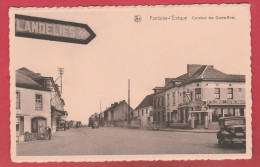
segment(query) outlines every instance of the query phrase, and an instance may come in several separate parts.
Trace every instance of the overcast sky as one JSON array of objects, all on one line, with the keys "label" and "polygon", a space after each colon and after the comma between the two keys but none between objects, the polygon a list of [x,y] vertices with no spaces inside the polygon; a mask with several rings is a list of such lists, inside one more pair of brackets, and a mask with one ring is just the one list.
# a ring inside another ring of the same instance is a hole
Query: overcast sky
[{"label": "overcast sky", "polygon": [[[96,33],[97,37],[87,45],[74,44],[68,43],[17,37],[11,36],[12,41],[11,52],[11,59],[16,69],[25,67],[44,76],[52,76],[55,80],[58,76],[58,67],[63,67],[65,72],[63,76],[63,95],[66,105],[65,109],[69,112],[69,119],[82,121],[86,123],[89,116],[94,113],[100,111],[100,99],[101,101],[103,110],[114,102],[123,100],[127,100],[127,87],[128,79],[131,79],[131,107],[134,108],[139,104],[146,95],[153,93],[152,89],[156,86],[164,86],[164,79],[167,77],[176,77],[182,74],[186,73],[187,64],[203,64],[213,65],[216,69],[229,74],[244,74],[248,73],[250,69],[249,30],[249,21],[247,17],[242,17],[245,11],[245,8],[223,8],[221,12],[219,6],[211,9],[200,9],[196,7],[189,8],[166,8],[160,12],[158,8],[152,8],[144,10],[140,8],[114,9],[115,8],[101,9],[102,8],[74,10],[64,9],[57,12],[50,10],[35,11],[35,10],[16,12],[21,14],[81,23],[88,24],[92,30]],[[149,20],[150,16],[168,16],[171,15],[187,16],[189,21],[153,21]],[[191,16],[217,16],[215,15],[227,16],[228,15],[235,16],[236,20],[192,20]],[[141,15],[143,20],[139,23],[134,23],[134,17],[136,14]]]}]

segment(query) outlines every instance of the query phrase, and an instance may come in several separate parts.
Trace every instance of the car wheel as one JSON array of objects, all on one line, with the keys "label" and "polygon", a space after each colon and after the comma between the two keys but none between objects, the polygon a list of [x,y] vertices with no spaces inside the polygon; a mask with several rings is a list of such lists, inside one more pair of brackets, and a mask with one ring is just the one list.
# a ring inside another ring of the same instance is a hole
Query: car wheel
[{"label": "car wheel", "polygon": [[224,140],[225,139],[219,139],[220,141],[219,140],[219,144],[223,149],[226,145],[226,144]]}]

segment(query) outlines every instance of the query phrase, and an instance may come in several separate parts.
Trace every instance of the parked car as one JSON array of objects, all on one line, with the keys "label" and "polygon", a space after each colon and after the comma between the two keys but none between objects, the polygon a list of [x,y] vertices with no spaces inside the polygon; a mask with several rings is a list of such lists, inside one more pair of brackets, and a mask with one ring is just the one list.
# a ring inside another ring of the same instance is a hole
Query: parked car
[{"label": "parked car", "polygon": [[82,127],[82,125],[81,121],[77,121],[76,124],[76,128],[78,128]]},{"label": "parked car", "polygon": [[93,120],[92,125],[93,130],[95,128],[99,128],[99,124],[98,121],[94,121]]},{"label": "parked car", "polygon": [[219,118],[219,123],[220,129],[217,133],[218,144],[221,146],[226,146],[239,143],[244,144],[246,143],[246,138],[245,117],[222,117],[224,118]]},{"label": "parked car", "polygon": [[137,120],[131,120],[130,125],[129,123],[128,128],[135,129],[141,128],[140,127],[140,122]]},{"label": "parked car", "polygon": [[154,130],[160,130],[160,124],[154,123],[150,126],[152,126],[151,129]]}]

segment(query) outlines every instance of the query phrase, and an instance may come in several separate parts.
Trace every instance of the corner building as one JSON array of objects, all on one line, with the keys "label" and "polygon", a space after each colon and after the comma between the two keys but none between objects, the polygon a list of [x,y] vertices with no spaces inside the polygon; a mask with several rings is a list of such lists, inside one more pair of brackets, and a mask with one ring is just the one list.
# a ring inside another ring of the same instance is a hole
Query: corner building
[{"label": "corner building", "polygon": [[[244,116],[246,107],[245,98],[245,75],[236,75],[226,74],[216,69],[211,65],[205,65],[189,64],[187,67],[187,73],[175,78],[165,78],[165,86],[161,92],[156,94],[165,95],[165,113],[162,119],[166,120],[164,126],[171,128],[180,128],[203,129],[218,129],[218,120],[220,117],[235,116]],[[154,107],[159,104],[155,95]]]}]

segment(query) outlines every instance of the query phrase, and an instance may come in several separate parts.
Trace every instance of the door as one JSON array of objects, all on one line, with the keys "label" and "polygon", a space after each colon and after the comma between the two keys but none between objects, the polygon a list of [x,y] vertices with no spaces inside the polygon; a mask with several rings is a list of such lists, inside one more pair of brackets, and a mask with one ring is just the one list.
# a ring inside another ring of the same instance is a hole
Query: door
[{"label": "door", "polygon": [[47,122],[45,118],[41,117],[36,117],[32,119],[31,122],[31,133],[33,133],[39,135],[43,133],[44,133],[45,130],[47,126]]}]

